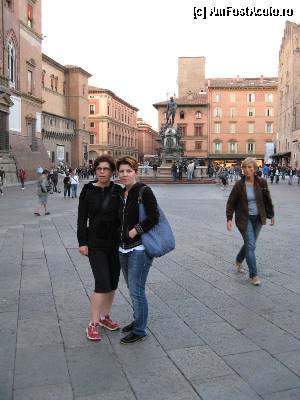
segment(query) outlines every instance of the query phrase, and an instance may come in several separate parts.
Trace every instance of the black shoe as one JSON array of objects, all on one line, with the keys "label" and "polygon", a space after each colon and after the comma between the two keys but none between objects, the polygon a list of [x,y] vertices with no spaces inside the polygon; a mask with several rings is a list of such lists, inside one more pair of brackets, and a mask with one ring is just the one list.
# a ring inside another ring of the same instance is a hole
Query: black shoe
[{"label": "black shoe", "polygon": [[148,336],[146,335],[137,335],[132,332],[130,332],[127,336],[123,337],[120,341],[121,344],[132,344],[143,340]]},{"label": "black shoe", "polygon": [[131,324],[125,326],[125,327],[122,328],[122,332],[125,333],[131,332],[133,330],[134,322],[129,323]]}]

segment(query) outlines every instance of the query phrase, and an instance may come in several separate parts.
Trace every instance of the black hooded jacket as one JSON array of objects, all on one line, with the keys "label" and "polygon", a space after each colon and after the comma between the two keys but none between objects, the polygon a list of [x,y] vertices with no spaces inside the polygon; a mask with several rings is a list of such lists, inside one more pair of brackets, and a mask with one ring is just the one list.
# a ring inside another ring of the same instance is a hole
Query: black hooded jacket
[{"label": "black hooded jacket", "polygon": [[98,248],[110,251],[115,251],[119,245],[119,232],[120,226],[119,211],[121,204],[121,194],[123,189],[119,185],[115,185],[112,181],[109,187],[101,188],[94,185],[96,181],[85,184],[80,194],[78,210],[77,235],[79,246],[83,246],[85,245],[92,248]]}]

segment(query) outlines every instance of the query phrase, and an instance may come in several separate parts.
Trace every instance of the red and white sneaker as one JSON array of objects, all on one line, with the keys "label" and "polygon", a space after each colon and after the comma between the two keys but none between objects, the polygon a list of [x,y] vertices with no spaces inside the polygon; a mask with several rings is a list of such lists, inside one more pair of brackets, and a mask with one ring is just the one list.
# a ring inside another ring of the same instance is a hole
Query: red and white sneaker
[{"label": "red and white sneaker", "polygon": [[99,323],[93,323],[91,321],[86,329],[86,335],[89,340],[98,341],[100,341],[101,340],[100,325]]},{"label": "red and white sneaker", "polygon": [[106,317],[105,315],[105,319],[100,319],[99,322],[100,326],[104,327],[109,330],[111,331],[115,331],[120,329],[120,325],[117,323],[112,321],[108,314]]}]

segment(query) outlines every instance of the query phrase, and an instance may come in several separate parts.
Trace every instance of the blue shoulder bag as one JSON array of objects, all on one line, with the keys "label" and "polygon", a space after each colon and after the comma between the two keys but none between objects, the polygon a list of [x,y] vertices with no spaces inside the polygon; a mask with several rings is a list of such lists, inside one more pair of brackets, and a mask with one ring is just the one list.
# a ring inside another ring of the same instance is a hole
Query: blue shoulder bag
[{"label": "blue shoulder bag", "polygon": [[[174,250],[175,246],[175,239],[170,225],[162,209],[158,205],[159,215],[159,222],[152,229],[145,233],[141,235],[142,240],[142,244],[144,245],[146,252],[151,258],[156,257],[160,257]],[[139,222],[143,221],[147,218],[142,200],[143,191],[146,187],[144,186],[140,189],[138,201],[139,205]]]}]

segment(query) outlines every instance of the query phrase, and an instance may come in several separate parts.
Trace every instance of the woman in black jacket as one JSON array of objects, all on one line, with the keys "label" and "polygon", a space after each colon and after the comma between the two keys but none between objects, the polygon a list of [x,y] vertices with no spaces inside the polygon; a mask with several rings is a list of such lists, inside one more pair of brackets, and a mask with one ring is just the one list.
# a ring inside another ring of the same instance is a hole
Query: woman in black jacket
[{"label": "woman in black jacket", "polygon": [[[151,189],[142,183],[137,183],[138,165],[134,158],[128,156],[122,158],[117,161],[117,168],[120,181],[124,186],[122,198],[122,205],[120,208],[121,232],[121,241],[119,249],[119,255],[121,266],[126,283],[128,287],[133,307],[133,322],[123,328],[123,333],[128,333],[125,337],[121,339],[121,344],[128,344],[137,342],[144,339],[147,335],[148,305],[145,290],[145,286],[150,267],[152,263],[153,259],[148,256],[142,243],[141,234],[145,233],[158,223],[159,219],[159,213],[156,199]],[[139,199],[141,190],[144,186],[142,200],[147,218],[139,223]]]},{"label": "woman in black jacket", "polygon": [[118,284],[120,272],[120,266],[118,254],[119,238],[119,221],[118,212],[120,207],[122,187],[111,182],[111,178],[115,170],[115,163],[111,156],[103,155],[94,160],[94,169],[97,180],[84,185],[79,198],[77,235],[79,244],[79,250],[81,254],[89,257],[89,260],[95,280],[95,289],[91,297],[91,302],[90,311],[91,317],[90,322],[86,330],[87,338],[91,340],[101,340],[100,325],[109,330],[119,330],[119,325],[111,320],[110,313],[114,297]]}]

